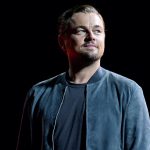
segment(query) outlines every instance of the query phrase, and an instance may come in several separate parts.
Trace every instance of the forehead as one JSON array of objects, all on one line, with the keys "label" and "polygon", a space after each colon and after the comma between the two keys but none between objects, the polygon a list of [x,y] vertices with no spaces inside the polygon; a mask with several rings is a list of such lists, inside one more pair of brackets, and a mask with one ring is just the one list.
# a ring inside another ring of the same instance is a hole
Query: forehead
[{"label": "forehead", "polygon": [[103,20],[98,14],[94,13],[84,13],[81,12],[73,14],[72,18],[71,16],[70,25],[71,27],[84,26],[91,27],[95,26],[99,26],[103,28],[104,28],[104,25]]}]

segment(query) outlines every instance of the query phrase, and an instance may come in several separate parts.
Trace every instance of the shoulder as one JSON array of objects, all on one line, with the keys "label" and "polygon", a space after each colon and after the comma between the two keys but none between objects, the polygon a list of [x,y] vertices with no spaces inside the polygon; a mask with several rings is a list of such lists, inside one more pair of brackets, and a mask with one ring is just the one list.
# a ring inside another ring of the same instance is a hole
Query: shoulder
[{"label": "shoulder", "polygon": [[45,80],[39,82],[32,86],[36,87],[41,86],[45,86],[53,84],[56,84],[64,82],[65,74],[65,72],[61,73],[55,76]]},{"label": "shoulder", "polygon": [[103,68],[103,70],[105,73],[106,78],[110,83],[115,84],[119,86],[119,85],[122,86],[132,87],[136,87],[140,88],[140,85],[134,80],[118,73],[108,70]]},{"label": "shoulder", "polygon": [[29,95],[34,92],[35,93],[41,93],[47,89],[53,87],[58,84],[65,84],[65,72],[61,73],[57,75],[42,81],[38,82],[31,87],[29,91]]},{"label": "shoulder", "polygon": [[111,82],[118,83],[119,84],[123,84],[131,86],[134,85],[135,86],[139,86],[139,84],[135,81],[132,79],[118,73],[108,70],[103,68],[103,70],[105,73],[106,78]]},{"label": "shoulder", "polygon": [[145,99],[142,87],[135,81],[134,80],[119,74],[108,70],[104,69],[105,75],[105,85],[107,85],[107,87],[112,95],[117,95],[117,96],[121,102],[121,103],[126,104],[123,106],[131,105],[130,107],[135,105],[144,106],[145,108]]}]

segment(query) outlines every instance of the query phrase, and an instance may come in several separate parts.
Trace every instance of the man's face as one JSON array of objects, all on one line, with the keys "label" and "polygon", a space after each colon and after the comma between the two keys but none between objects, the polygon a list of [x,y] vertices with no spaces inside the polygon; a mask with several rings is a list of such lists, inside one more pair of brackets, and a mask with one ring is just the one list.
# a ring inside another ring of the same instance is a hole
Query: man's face
[{"label": "man's face", "polygon": [[103,54],[104,50],[105,42],[105,34],[103,20],[97,14],[93,13],[83,13],[79,12],[81,13],[76,13],[73,15],[69,24],[68,34],[67,35],[64,39],[65,50],[67,54],[69,59],[78,59],[78,57],[87,57],[89,60],[94,61],[99,60]]}]

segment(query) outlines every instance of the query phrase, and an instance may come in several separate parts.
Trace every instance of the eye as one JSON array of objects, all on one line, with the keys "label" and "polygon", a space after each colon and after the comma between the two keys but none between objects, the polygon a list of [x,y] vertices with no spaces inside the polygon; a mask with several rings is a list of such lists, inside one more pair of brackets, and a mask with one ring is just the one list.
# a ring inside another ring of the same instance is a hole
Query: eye
[{"label": "eye", "polygon": [[77,29],[76,32],[77,35],[85,35],[86,33],[85,29]]},{"label": "eye", "polygon": [[100,34],[102,31],[98,29],[97,29],[92,32],[95,34]]},{"label": "eye", "polygon": [[86,33],[86,29],[82,28],[76,28],[72,30],[72,33],[76,35],[85,35]]}]

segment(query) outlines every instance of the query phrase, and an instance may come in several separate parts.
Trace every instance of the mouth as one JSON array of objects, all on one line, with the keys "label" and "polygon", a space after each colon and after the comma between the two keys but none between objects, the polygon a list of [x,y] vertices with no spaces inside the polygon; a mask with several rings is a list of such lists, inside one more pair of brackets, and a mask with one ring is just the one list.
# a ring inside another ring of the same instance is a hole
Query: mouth
[{"label": "mouth", "polygon": [[96,47],[96,45],[92,43],[88,43],[84,44],[84,48],[85,47],[89,48]]},{"label": "mouth", "polygon": [[85,44],[84,47],[89,48],[96,48],[96,45],[92,44]]}]

